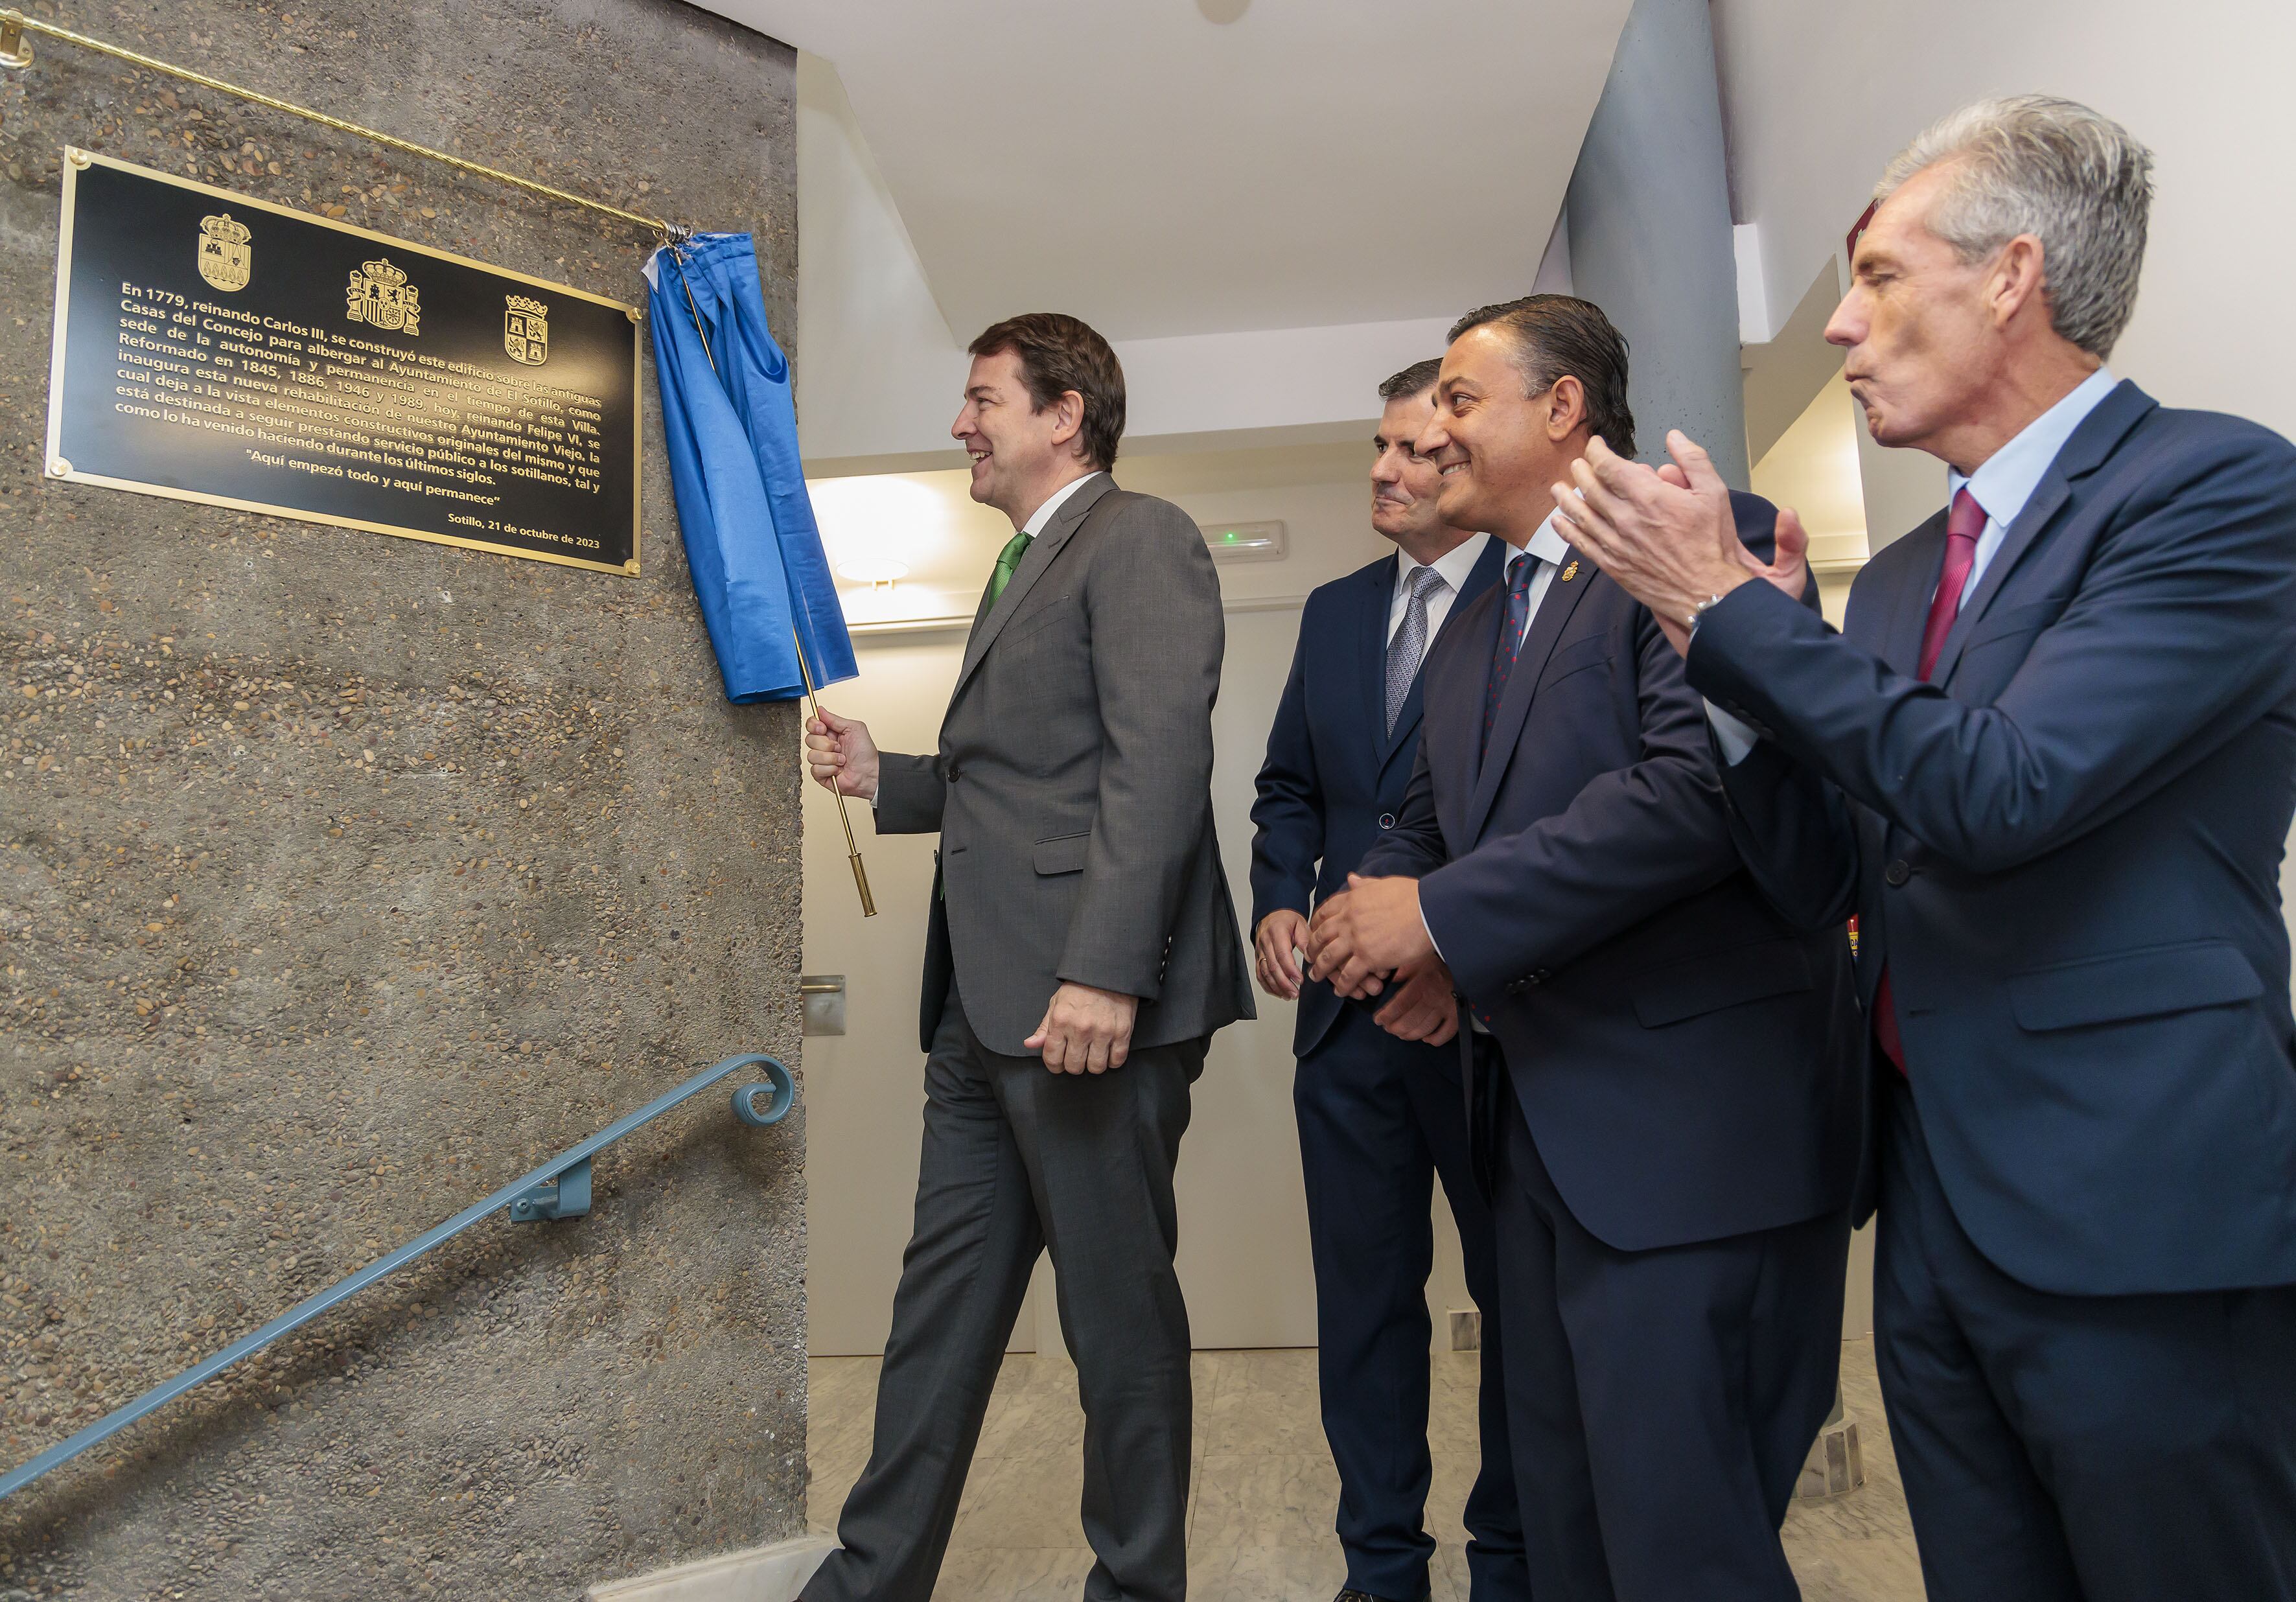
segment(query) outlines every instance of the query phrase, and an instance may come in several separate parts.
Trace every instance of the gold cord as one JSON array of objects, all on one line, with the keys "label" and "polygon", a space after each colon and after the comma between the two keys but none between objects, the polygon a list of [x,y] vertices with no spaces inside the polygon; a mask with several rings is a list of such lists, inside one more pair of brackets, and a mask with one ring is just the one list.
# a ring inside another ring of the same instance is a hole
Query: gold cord
[{"label": "gold cord", "polygon": [[29,66],[31,54],[20,37],[26,31],[71,45],[365,139],[402,152],[431,160],[460,170],[613,218],[673,242],[690,237],[690,228],[624,209],[381,132],[34,19],[12,8],[0,12],[0,67]]}]

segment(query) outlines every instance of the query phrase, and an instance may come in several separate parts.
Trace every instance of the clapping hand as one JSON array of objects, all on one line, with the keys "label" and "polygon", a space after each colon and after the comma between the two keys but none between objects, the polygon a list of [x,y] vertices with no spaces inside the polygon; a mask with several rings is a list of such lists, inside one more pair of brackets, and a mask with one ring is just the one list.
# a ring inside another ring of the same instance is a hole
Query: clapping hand
[{"label": "clapping hand", "polygon": [[1807,532],[1792,510],[1779,510],[1773,561],[1762,563],[1739,540],[1729,491],[1706,452],[1678,430],[1667,435],[1671,464],[1657,470],[1620,457],[1597,437],[1584,457],[1571,463],[1571,482],[1551,487],[1558,514],[1570,541],[1652,613],[1677,651],[1687,652],[1691,617],[1702,604],[1752,579],[1764,579],[1799,602],[1808,587]]}]

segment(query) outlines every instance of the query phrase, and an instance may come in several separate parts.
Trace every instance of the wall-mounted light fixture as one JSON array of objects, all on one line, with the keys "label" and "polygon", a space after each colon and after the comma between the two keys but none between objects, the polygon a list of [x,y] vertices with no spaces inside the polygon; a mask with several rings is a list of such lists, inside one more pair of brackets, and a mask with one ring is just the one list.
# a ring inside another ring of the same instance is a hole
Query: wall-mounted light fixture
[{"label": "wall-mounted light fixture", "polygon": [[906,563],[886,557],[854,557],[838,563],[835,570],[839,577],[853,583],[867,585],[873,591],[882,588],[890,592],[900,579],[907,577],[912,569]]},{"label": "wall-mounted light fixture", "polygon": [[1200,530],[1215,560],[1224,562],[1281,561],[1286,555],[1285,524],[1280,521],[1202,526]]}]

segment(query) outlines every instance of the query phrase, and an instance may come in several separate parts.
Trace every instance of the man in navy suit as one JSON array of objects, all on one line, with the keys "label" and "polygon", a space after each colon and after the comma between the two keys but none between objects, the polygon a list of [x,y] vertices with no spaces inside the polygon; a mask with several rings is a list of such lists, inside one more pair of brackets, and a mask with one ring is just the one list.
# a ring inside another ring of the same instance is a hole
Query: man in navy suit
[{"label": "man in navy suit", "polygon": [[[1507,1406],[1533,1592],[1558,1602],[1787,1602],[1800,1595],[1777,1536],[1804,1458],[1835,1394],[1850,1198],[1864,1107],[1843,929],[1796,930],[1769,907],[1741,863],[1716,779],[1702,706],[1653,617],[1560,538],[1546,490],[1597,434],[1630,440],[1625,343],[1597,307],[1566,296],[1536,296],[1470,314],[1455,329],[1420,451],[1439,464],[1444,519],[1489,530],[1511,547],[1505,581],[1456,615],[1426,663],[1422,744],[1402,815],[1310,929],[1314,972],[1344,994],[1384,993],[1382,1023],[1420,1039],[1467,1002],[1479,1161],[1493,1188]],[[1747,538],[1767,540],[1773,509],[1749,495],[1735,508]]]},{"label": "man in navy suit", "polygon": [[1297,1000],[1295,1099],[1316,1282],[1322,1417],[1342,1489],[1336,1525],[1349,1568],[1338,1602],[1416,1602],[1429,1594],[1428,1562],[1436,1544],[1423,1524],[1432,1467],[1427,1441],[1431,1331],[1423,1290],[1432,1262],[1431,1192],[1438,1171],[1459,1230],[1469,1287],[1481,1310],[1481,1470],[1466,1502],[1467,1556],[1475,1602],[1529,1602],[1520,1516],[1506,1442],[1488,1206],[1471,1178],[1458,1054],[1434,1042],[1398,1040],[1322,982],[1304,981],[1298,960],[1315,902],[1334,892],[1401,810],[1422,721],[1421,662],[1449,616],[1494,584],[1503,547],[1487,535],[1446,522],[1437,510],[1438,472],[1414,445],[1432,413],[1439,360],[1430,357],[1386,380],[1372,473],[1372,523],[1398,551],[1312,592],[1258,784],[1251,881],[1258,980],[1270,994]]},{"label": "man in navy suit", "polygon": [[2166,1597],[2251,1602],[2296,1596],[2296,1057],[2278,871],[2296,797],[2296,448],[2239,419],[2164,408],[2103,366],[2133,308],[2151,199],[2150,154],[2115,123],[2073,103],[2034,95],[1975,105],[1937,124],[1890,165],[1830,331],[1877,442],[1928,450],[1949,464],[1950,508],[1877,555],[1854,584],[1841,636],[1785,600],[1803,572],[1801,530],[1783,516],[1774,562],[1742,550],[1703,454],[1678,435],[1664,477],[1597,451],[1555,496],[1603,567],[1686,639],[1689,681],[1712,700],[1738,838],[1775,905],[1806,926],[1857,913],[1878,1096],[1877,1346],[1886,1401],[1931,1602],[2155,1602]]}]

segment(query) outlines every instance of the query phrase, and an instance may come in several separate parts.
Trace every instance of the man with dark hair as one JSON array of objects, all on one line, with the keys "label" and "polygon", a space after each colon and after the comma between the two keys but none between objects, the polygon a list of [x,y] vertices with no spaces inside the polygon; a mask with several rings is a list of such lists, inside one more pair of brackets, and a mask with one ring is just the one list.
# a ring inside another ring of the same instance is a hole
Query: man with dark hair
[{"label": "man with dark hair", "polygon": [[1424,1291],[1432,1260],[1431,1189],[1439,1171],[1461,1238],[1469,1287],[1482,1311],[1481,1471],[1464,1508],[1475,1602],[1529,1602],[1520,1518],[1506,1439],[1488,1204],[1471,1179],[1458,1052],[1390,1037],[1322,982],[1304,980],[1297,958],[1315,900],[1333,892],[1400,811],[1421,729],[1420,665],[1448,617],[1494,584],[1503,547],[1487,535],[1446,522],[1438,510],[1439,476],[1415,442],[1431,417],[1439,361],[1431,357],[1386,380],[1371,472],[1373,524],[1398,551],[1312,592],[1305,604],[1297,648],[1258,782],[1252,873],[1258,977],[1269,993],[1297,1001],[1295,1098],[1316,1284],[1322,1419],[1342,1486],[1336,1524],[1349,1568],[1339,1602],[1417,1602],[1429,1593],[1428,1562],[1435,1546],[1423,1522],[1431,1469],[1427,1441],[1431,1333]]},{"label": "man with dark hair", "polygon": [[905,1257],[878,1391],[873,1455],[839,1522],[842,1547],[805,1588],[808,1602],[924,1602],[932,1593],[995,1378],[1039,1252],[1049,1248],[1086,1419],[1083,1527],[1097,1557],[1086,1594],[1124,1602],[1178,1602],[1184,1594],[1192,1411],[1189,1327],[1175,1269],[1174,1163],[1210,1034],[1253,1009],[1235,918],[1212,833],[1210,719],[1225,645],[1218,581],[1198,527],[1169,503],[1117,489],[1106,473],[1123,426],[1123,374],[1105,341],[1073,317],[1042,313],[1000,323],[979,338],[954,435],[972,456],[972,493],[1014,525],[987,587],[933,754],[880,754],[864,725],[825,711],[808,727],[808,761],[818,783],[873,801],[881,833],[939,833],[920,1015],[927,1102],[914,1235]]},{"label": "man with dark hair", "polygon": [[[1436,1039],[1453,1026],[1455,988],[1468,1006],[1471,1139],[1494,1201],[1506,1401],[1532,1592],[1539,1597],[1648,1602],[1785,1602],[1800,1594],[1777,1537],[1798,1475],[1835,1392],[1850,1198],[1863,1107],[1842,927],[1798,931],[1769,907],[1738,859],[1709,750],[1702,708],[1657,620],[1558,535],[1547,488],[1588,449],[1597,415],[1620,440],[1630,437],[1625,344],[1597,307],[1565,297],[1537,296],[1472,314],[1456,328],[1419,450],[1438,464],[1443,519],[1490,530],[1511,548],[1505,581],[1456,615],[1427,661],[1421,749],[1402,814],[1310,928],[1313,970],[1344,995],[1384,995],[1379,1022],[1407,1039]],[[1767,543],[1775,509],[1744,494],[1731,507],[1745,539]]]}]

